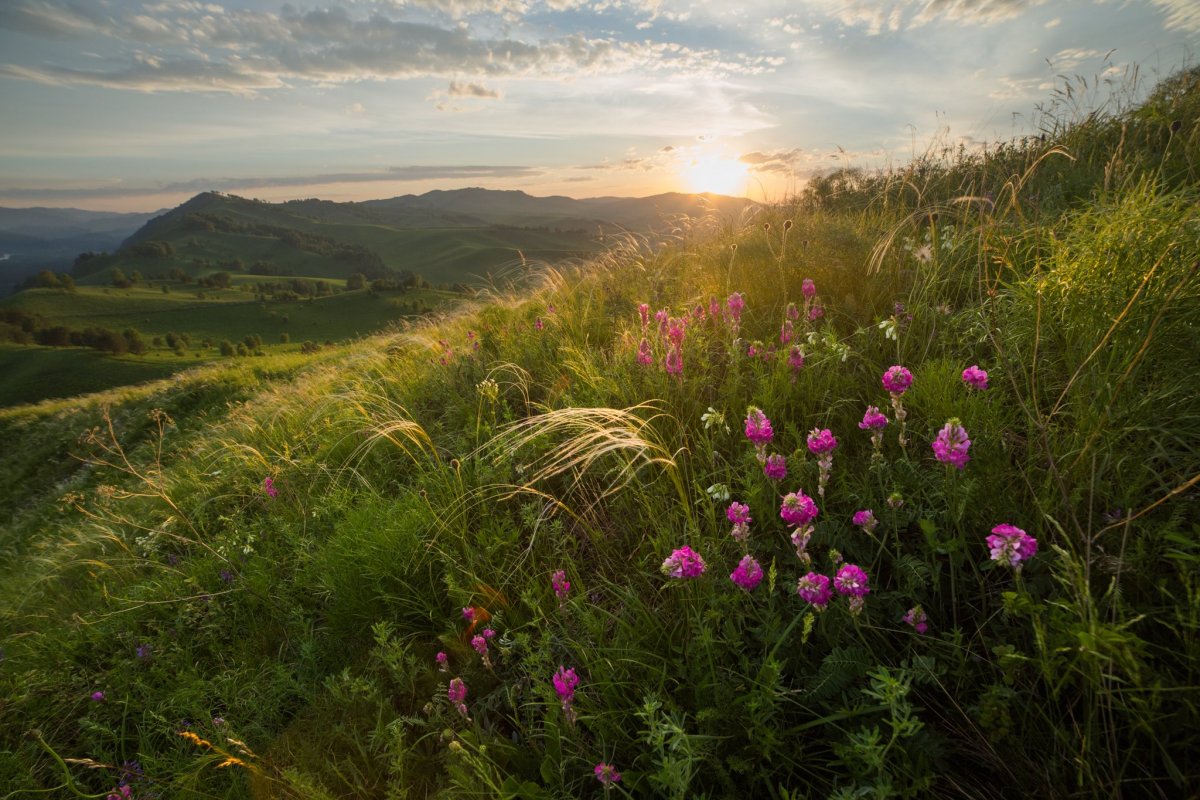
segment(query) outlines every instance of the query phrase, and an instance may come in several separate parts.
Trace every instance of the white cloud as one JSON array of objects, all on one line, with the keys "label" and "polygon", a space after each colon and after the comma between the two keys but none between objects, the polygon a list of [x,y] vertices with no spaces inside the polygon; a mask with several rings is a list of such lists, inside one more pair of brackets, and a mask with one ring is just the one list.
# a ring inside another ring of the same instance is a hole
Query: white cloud
[{"label": "white cloud", "polygon": [[1193,0],[1151,0],[1152,4],[1163,11],[1166,17],[1164,28],[1170,30],[1182,30],[1194,32],[1200,32],[1200,4]]}]

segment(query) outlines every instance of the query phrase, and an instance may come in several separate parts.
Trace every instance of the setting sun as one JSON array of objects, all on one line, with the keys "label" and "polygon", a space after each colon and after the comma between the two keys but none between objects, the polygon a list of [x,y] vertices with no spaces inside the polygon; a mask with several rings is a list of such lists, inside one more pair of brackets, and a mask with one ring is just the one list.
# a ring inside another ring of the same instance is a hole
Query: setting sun
[{"label": "setting sun", "polygon": [[690,191],[702,193],[707,192],[731,195],[739,195],[744,193],[748,170],[747,165],[737,160],[724,158],[707,158],[694,160],[686,166],[684,172]]}]

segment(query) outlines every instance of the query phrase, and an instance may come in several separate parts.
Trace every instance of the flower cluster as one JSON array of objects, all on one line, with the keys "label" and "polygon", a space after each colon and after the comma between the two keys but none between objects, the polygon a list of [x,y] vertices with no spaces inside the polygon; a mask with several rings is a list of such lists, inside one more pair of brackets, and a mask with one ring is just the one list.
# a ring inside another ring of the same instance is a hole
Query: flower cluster
[{"label": "flower cluster", "polygon": [[278,490],[275,485],[272,477],[268,476],[263,479],[263,491],[270,497],[275,499],[278,495]]},{"label": "flower cluster", "polygon": [[928,618],[920,605],[909,609],[902,619],[905,623],[913,627],[918,634],[925,634],[928,629]]},{"label": "flower cluster", "polygon": [[615,784],[621,780],[621,775],[614,766],[603,762],[595,764],[594,771],[595,777],[607,789],[611,784]]},{"label": "flower cluster", "polygon": [[787,474],[786,460],[784,456],[777,454],[771,454],[766,460],[763,466],[763,470],[766,477],[772,480],[777,481],[783,480]]},{"label": "flower cluster", "polygon": [[970,459],[968,452],[971,442],[965,429],[957,418],[951,418],[939,432],[936,438],[931,444],[934,454],[939,461],[950,464],[962,470]]},{"label": "flower cluster", "polygon": [[894,365],[884,372],[881,381],[884,388],[889,392],[896,421],[899,427],[898,442],[904,448],[907,443],[905,422],[907,414],[902,401],[902,396],[911,387],[913,380],[912,372],[900,365]]},{"label": "flower cluster", "polygon": [[749,526],[752,521],[749,506],[735,501],[728,506],[726,513],[727,518],[733,525],[730,536],[743,545],[749,536]]},{"label": "flower cluster", "polygon": [[560,665],[552,680],[555,691],[560,701],[563,712],[568,721],[573,724],[577,716],[573,706],[575,690],[580,680],[573,668],[567,669]]},{"label": "flower cluster", "polygon": [[461,678],[456,677],[450,681],[447,693],[448,698],[462,716],[467,718],[468,712],[465,703],[465,699],[467,695],[467,687]]},{"label": "flower cluster", "polygon": [[855,513],[852,520],[854,525],[860,527],[867,535],[872,535],[879,522],[871,509],[862,509]]},{"label": "flower cluster", "polygon": [[961,375],[962,381],[971,389],[982,391],[988,389],[988,373],[977,365],[973,365],[963,370]]},{"label": "flower cluster", "polygon": [[762,580],[763,572],[759,563],[751,555],[745,555],[731,574],[730,578],[733,583],[748,592],[752,592]]},{"label": "flower cluster", "polygon": [[697,578],[705,573],[706,565],[702,557],[688,546],[674,550],[669,557],[662,562],[661,569],[664,575],[673,578],[680,579]]},{"label": "flower cluster", "polygon": [[988,536],[986,541],[989,548],[992,560],[1012,567],[1019,572],[1023,561],[1027,560],[1037,553],[1038,547],[1037,540],[1026,533],[1023,529],[1006,523],[995,526],[992,530],[992,535]]},{"label": "flower cluster", "polygon": [[747,412],[744,429],[746,437],[750,440],[761,453],[774,437],[774,432],[771,423],[762,410],[756,407],[750,407]]},{"label": "flower cluster", "polygon": [[833,457],[832,453],[839,443],[829,429],[813,429],[807,438],[807,444],[809,451],[818,456],[819,476],[818,494],[824,500],[826,487],[831,473]]},{"label": "flower cluster", "polygon": [[859,566],[852,564],[845,564],[838,571],[834,580],[834,585],[839,593],[850,598],[849,607],[852,614],[857,615],[862,609],[865,602],[865,596],[870,592],[868,576]]},{"label": "flower cluster", "polygon": [[862,420],[858,425],[860,429],[869,431],[873,448],[872,461],[879,461],[882,457],[882,448],[883,432],[888,423],[888,419],[877,406],[872,405],[867,407]]},{"label": "flower cluster", "polygon": [[819,509],[812,498],[800,491],[786,494],[781,502],[780,517],[793,528],[790,537],[798,558],[805,564],[811,563],[811,558],[807,552],[807,546],[814,531],[812,523],[819,513]]},{"label": "flower cluster", "polygon": [[553,590],[560,603],[564,602],[570,590],[571,585],[567,578],[564,570],[556,570],[551,577],[551,581]]},{"label": "flower cluster", "polygon": [[828,576],[814,572],[810,572],[798,580],[797,587],[797,593],[801,598],[815,607],[819,610],[823,610],[832,599],[833,593],[830,587],[831,580]]}]

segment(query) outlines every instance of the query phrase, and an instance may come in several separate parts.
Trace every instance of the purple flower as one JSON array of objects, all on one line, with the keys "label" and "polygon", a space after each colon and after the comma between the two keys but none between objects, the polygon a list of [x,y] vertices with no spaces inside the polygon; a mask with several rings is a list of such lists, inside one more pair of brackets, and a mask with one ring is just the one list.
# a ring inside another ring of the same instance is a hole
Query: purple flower
[{"label": "purple flower", "polygon": [[980,369],[978,365],[972,365],[962,372],[962,379],[970,388],[981,391],[988,389],[988,374],[985,370]]},{"label": "purple flower", "polygon": [[447,671],[448,667],[448,657],[447,653],[443,651],[439,651],[435,656],[435,660],[438,665],[439,671]]},{"label": "purple flower", "polygon": [[821,455],[832,451],[837,447],[838,442],[829,429],[816,429],[814,428],[807,438],[807,445],[809,450],[815,455]]},{"label": "purple flower", "polygon": [[772,440],[774,433],[770,421],[761,410],[756,407],[749,407],[745,422],[745,435],[752,443],[759,447],[764,447]]},{"label": "purple flower", "polygon": [[227,584],[231,584],[235,580],[235,576],[231,571],[226,569],[219,572],[219,577],[221,581]]},{"label": "purple flower", "polygon": [[683,370],[683,362],[681,352],[677,346],[672,346],[668,352],[665,361],[665,369],[668,374],[673,375],[680,375]]},{"label": "purple flower", "polygon": [[749,525],[752,521],[749,506],[735,501],[730,504],[725,512],[728,520],[736,525]]},{"label": "purple flower", "polygon": [[492,628],[486,628],[482,631],[482,635],[486,640],[490,640],[495,637],[496,633]]},{"label": "purple flower", "polygon": [[539,317],[536,318],[534,326],[536,330],[541,331],[544,329],[544,324],[542,319]]},{"label": "purple flower", "polygon": [[777,481],[783,480],[787,474],[786,460],[784,456],[777,454],[769,456],[763,466],[763,470],[766,477],[772,480]]},{"label": "purple flower", "polygon": [[878,523],[877,519],[871,509],[864,509],[856,512],[853,516],[853,524],[863,529],[868,535],[872,534]]},{"label": "purple flower", "polygon": [[913,379],[912,373],[904,367],[899,365],[894,365],[884,372],[881,380],[883,387],[891,393],[897,395],[903,394],[911,386]]},{"label": "purple flower", "polygon": [[560,700],[564,703],[569,703],[573,701],[575,690],[578,685],[580,680],[573,668],[567,669],[560,665],[552,679],[555,690]]},{"label": "purple flower", "polygon": [[641,325],[643,332],[647,329],[649,322],[649,305],[645,303],[640,303],[638,309],[641,321]]},{"label": "purple flower", "polygon": [[90,696],[92,701],[99,703],[105,702],[106,698],[104,691],[95,691]]},{"label": "purple flower", "polygon": [[488,648],[487,639],[481,635],[476,635],[471,640],[471,647],[480,655],[485,657],[488,653]]},{"label": "purple flower", "polygon": [[785,346],[789,344],[793,337],[794,333],[793,322],[789,319],[785,319],[781,325],[780,340],[781,344]]},{"label": "purple flower", "polygon": [[139,644],[135,651],[137,658],[145,660],[150,657],[152,650],[151,645],[147,644]]},{"label": "purple flower", "polygon": [[798,344],[790,347],[788,355],[788,364],[794,373],[803,368],[805,361],[804,353]]},{"label": "purple flower", "polygon": [[809,278],[805,278],[802,282],[802,294],[807,298],[811,298],[816,295],[817,291],[813,280]]},{"label": "purple flower", "polygon": [[264,478],[263,483],[263,490],[269,497],[274,498],[278,496],[278,491],[274,484],[273,478],[269,476]]},{"label": "purple flower", "polygon": [[564,570],[556,570],[551,577],[551,581],[554,593],[560,602],[566,599],[571,587],[570,582],[566,579],[566,574]]},{"label": "purple flower", "polygon": [[992,560],[1005,564],[1019,570],[1022,562],[1030,558],[1037,553],[1038,547],[1037,540],[1027,534],[1024,530],[1009,524],[1000,524],[992,529],[992,535],[987,537],[986,541],[989,546]]},{"label": "purple flower", "polygon": [[869,593],[869,583],[867,574],[859,567],[853,564],[845,564],[839,569],[834,581],[834,586],[840,594],[860,599]]},{"label": "purple flower", "polygon": [[642,338],[639,347],[637,358],[638,363],[645,365],[653,364],[654,359],[652,350],[648,339]]},{"label": "purple flower", "polygon": [[745,555],[730,575],[731,581],[741,588],[748,592],[753,591],[762,580],[763,572],[758,562],[751,555]]},{"label": "purple flower", "polygon": [[727,299],[727,306],[729,314],[735,325],[740,323],[741,314],[745,306],[745,302],[742,294],[738,292],[733,292]]},{"label": "purple flower", "polygon": [[797,582],[797,593],[801,598],[819,609],[823,609],[831,600],[833,593],[830,587],[830,580],[828,576],[813,572],[809,572]]},{"label": "purple flower", "polygon": [[820,303],[815,303],[810,310],[808,316],[809,321],[814,321],[824,316],[825,311],[823,307]]},{"label": "purple flower", "polygon": [[862,421],[857,426],[863,430],[882,430],[888,425],[888,418],[881,412],[877,406],[869,406],[864,414]]},{"label": "purple flower", "polygon": [[798,527],[810,524],[819,515],[819,510],[814,500],[806,495],[801,491],[786,494],[781,502],[780,517],[790,525]]},{"label": "purple flower", "polygon": [[795,304],[796,303],[789,302],[785,314],[787,320],[791,321],[795,321],[799,319],[800,313]]},{"label": "purple flower", "polygon": [[931,444],[932,450],[939,461],[950,464],[962,470],[970,459],[968,452],[971,442],[965,429],[957,418],[951,418],[939,432],[935,440]]},{"label": "purple flower", "polygon": [[902,617],[903,621],[913,627],[918,634],[925,634],[928,629],[928,617],[919,605],[912,608]]},{"label": "purple flower", "polygon": [[475,609],[472,607],[462,607],[462,615],[465,621],[469,623],[473,622],[475,618]]},{"label": "purple flower", "polygon": [[679,579],[700,577],[705,571],[706,565],[701,556],[686,545],[676,550],[661,564],[661,570],[665,576]]},{"label": "purple flower", "polygon": [[467,709],[465,703],[465,699],[468,690],[464,682],[460,678],[456,677],[450,681],[447,693],[448,698],[452,704],[454,704],[461,715],[465,717],[468,715]]},{"label": "purple flower", "polygon": [[599,782],[607,788],[611,784],[618,783],[621,779],[621,775],[613,765],[602,762],[596,764],[594,771],[595,776]]}]

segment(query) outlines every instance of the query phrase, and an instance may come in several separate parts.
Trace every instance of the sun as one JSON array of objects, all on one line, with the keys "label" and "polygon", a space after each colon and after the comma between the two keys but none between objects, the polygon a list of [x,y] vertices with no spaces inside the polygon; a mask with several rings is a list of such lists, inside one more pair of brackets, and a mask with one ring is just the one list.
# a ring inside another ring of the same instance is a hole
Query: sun
[{"label": "sun", "polygon": [[692,161],[684,167],[684,173],[691,191],[699,193],[709,192],[718,194],[737,195],[744,193],[748,172],[747,165],[739,161],[726,158],[700,158]]}]

